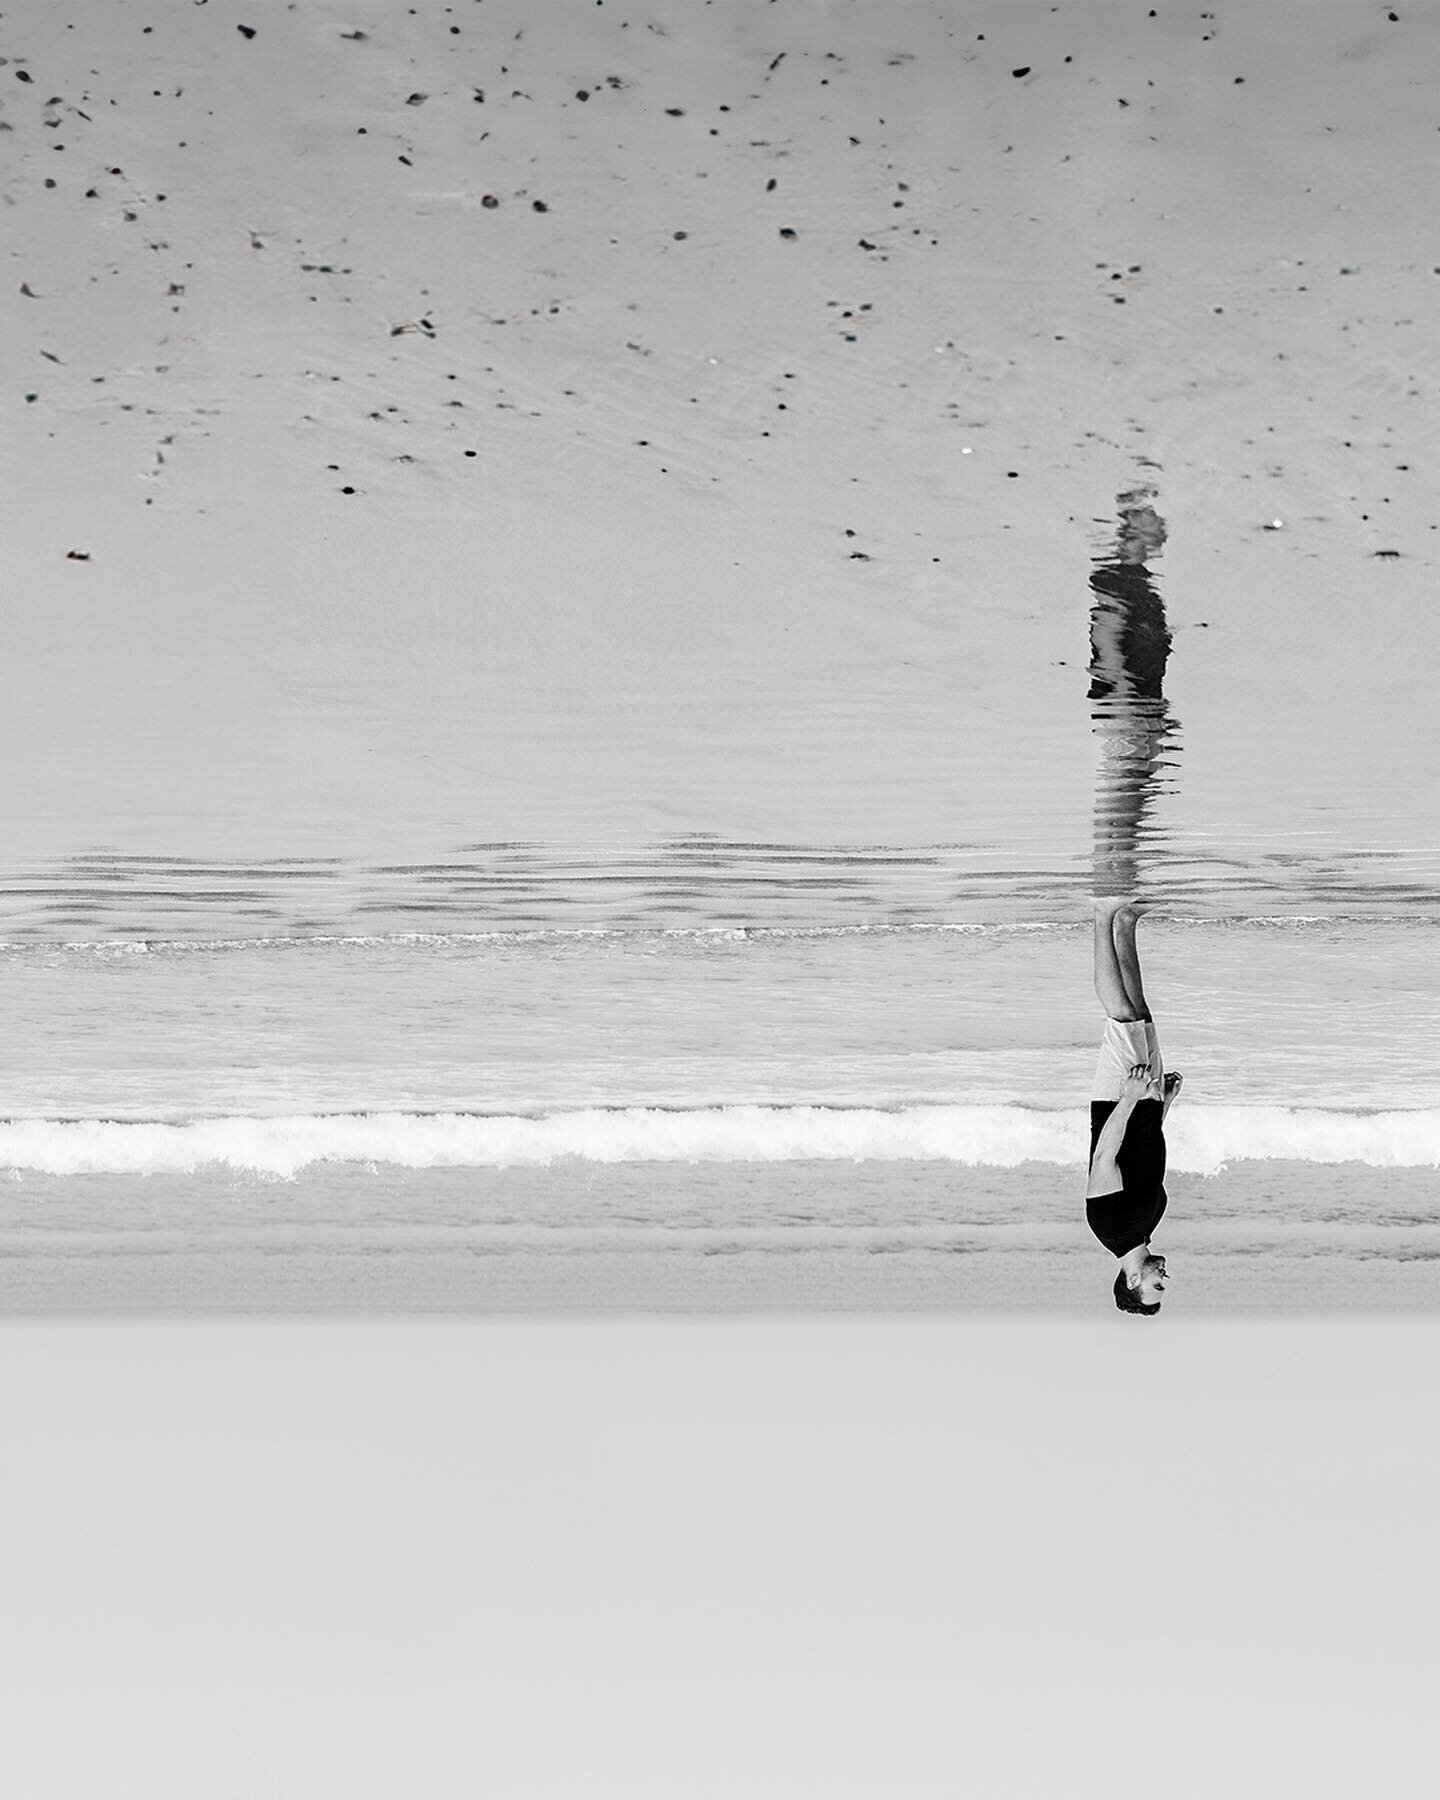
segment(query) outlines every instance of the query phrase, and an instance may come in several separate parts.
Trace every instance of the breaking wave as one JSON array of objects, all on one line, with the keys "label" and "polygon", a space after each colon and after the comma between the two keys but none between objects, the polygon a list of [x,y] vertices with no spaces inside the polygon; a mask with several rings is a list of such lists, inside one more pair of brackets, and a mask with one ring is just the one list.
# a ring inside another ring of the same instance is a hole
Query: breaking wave
[{"label": "breaking wave", "polygon": [[[0,1167],[16,1174],[175,1174],[213,1165],[289,1179],[310,1165],[326,1163],[407,1168],[543,1166],[567,1159],[595,1162],[939,1161],[1010,1168],[1026,1162],[1083,1165],[1089,1145],[1086,1114],[1015,1106],[930,1104],[893,1108],[739,1105],[690,1109],[632,1108],[568,1110],[539,1116],[396,1112],[178,1120],[40,1119],[0,1121]],[[1440,1166],[1440,1110],[1358,1113],[1335,1110],[1221,1106],[1188,1109],[1167,1130],[1171,1170],[1212,1175],[1234,1160],[1269,1159],[1395,1167]]]}]

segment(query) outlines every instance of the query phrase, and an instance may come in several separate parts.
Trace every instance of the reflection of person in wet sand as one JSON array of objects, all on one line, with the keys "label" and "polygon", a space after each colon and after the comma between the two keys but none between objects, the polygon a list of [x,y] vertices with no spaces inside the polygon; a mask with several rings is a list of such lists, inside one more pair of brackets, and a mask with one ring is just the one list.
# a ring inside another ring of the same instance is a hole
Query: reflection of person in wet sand
[{"label": "reflection of person in wet sand", "polygon": [[1183,1078],[1164,1073],[1158,1039],[1144,993],[1134,933],[1140,909],[1130,901],[1109,898],[1095,902],[1094,988],[1107,1017],[1091,1100],[1091,1154],[1086,1200],[1087,1221],[1097,1238],[1120,1262],[1113,1295],[1121,1311],[1145,1314],[1158,1313],[1167,1278],[1165,1258],[1151,1251],[1151,1236],[1166,1211],[1164,1121]]},{"label": "reflection of person in wet sand", "polygon": [[1166,527],[1152,504],[1154,489],[1145,486],[1119,495],[1120,526],[1114,546],[1092,574],[1090,689],[1092,724],[1100,749],[1094,816],[1094,892],[1119,897],[1134,894],[1141,874],[1142,849],[1151,832],[1150,811],[1178,745],[1178,731],[1162,689],[1172,641],[1164,603],[1147,563],[1160,555],[1166,540]]}]

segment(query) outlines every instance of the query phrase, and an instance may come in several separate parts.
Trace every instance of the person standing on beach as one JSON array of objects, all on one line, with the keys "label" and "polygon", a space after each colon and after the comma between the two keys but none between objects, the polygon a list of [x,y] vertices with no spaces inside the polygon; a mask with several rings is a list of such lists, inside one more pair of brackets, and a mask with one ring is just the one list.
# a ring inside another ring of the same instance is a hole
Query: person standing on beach
[{"label": "person standing on beach", "polygon": [[1085,1211],[1091,1231],[1121,1264],[1113,1288],[1116,1306],[1127,1313],[1157,1314],[1168,1278],[1165,1258],[1152,1252],[1151,1238],[1166,1210],[1164,1121],[1183,1077],[1164,1073],[1158,1038],[1144,992],[1134,934],[1140,909],[1130,900],[1107,898],[1095,902],[1094,974],[1096,994],[1107,1017],[1091,1097],[1091,1149]]}]

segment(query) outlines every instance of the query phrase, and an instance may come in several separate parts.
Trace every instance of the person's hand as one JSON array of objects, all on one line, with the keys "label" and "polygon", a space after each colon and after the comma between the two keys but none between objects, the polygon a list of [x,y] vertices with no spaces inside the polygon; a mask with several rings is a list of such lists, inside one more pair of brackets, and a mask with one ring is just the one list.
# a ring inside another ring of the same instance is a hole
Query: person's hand
[{"label": "person's hand", "polygon": [[1137,1100],[1148,1098],[1158,1098],[1158,1092],[1148,1064],[1138,1064],[1131,1067],[1121,1084],[1121,1097]]}]

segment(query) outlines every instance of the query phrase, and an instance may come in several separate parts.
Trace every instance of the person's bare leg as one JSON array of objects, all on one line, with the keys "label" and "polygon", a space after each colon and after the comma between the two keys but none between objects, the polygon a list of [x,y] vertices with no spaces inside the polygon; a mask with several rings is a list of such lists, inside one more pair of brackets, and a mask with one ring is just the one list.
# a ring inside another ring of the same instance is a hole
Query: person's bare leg
[{"label": "person's bare leg", "polygon": [[[1094,982],[1096,995],[1107,1017],[1125,1022],[1143,1016],[1134,1009],[1117,950],[1116,919],[1128,905],[1127,901],[1107,898],[1096,901],[1094,907]],[[1133,924],[1129,935],[1133,955]]]},{"label": "person's bare leg", "polygon": [[1130,1017],[1148,1021],[1151,1017],[1144,993],[1137,948],[1135,942],[1135,928],[1141,911],[1134,903],[1126,902],[1114,912],[1112,924],[1116,960],[1131,1011]]}]

